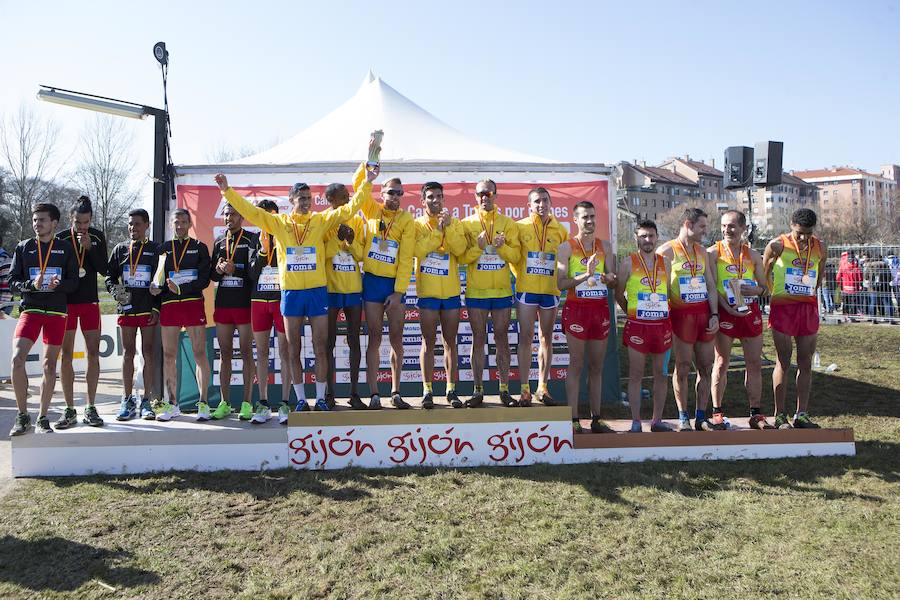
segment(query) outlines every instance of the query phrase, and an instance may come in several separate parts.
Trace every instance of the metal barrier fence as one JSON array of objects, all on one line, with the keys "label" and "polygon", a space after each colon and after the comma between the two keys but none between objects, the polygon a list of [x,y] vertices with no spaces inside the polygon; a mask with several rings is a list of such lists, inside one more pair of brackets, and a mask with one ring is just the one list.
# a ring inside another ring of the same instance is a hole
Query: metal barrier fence
[{"label": "metal barrier fence", "polygon": [[828,247],[828,257],[823,272],[823,284],[819,292],[820,313],[825,317],[840,321],[900,322],[900,246],[871,245],[837,245]]}]

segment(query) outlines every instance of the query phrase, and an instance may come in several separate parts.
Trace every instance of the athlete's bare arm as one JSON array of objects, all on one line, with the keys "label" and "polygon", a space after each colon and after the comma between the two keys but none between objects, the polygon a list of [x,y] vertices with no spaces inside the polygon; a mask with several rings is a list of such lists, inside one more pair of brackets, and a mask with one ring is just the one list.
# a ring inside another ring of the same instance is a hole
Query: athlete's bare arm
[{"label": "athlete's bare arm", "polygon": [[769,242],[765,249],[763,259],[764,270],[766,286],[770,288],[773,286],[772,271],[775,262],[780,256],[784,249],[783,244],[779,237]]},{"label": "athlete's bare arm", "polygon": [[631,261],[626,259],[619,266],[617,277],[622,284],[616,287],[615,299],[617,303],[623,312],[627,313],[627,301],[625,293],[626,284],[631,273]]}]

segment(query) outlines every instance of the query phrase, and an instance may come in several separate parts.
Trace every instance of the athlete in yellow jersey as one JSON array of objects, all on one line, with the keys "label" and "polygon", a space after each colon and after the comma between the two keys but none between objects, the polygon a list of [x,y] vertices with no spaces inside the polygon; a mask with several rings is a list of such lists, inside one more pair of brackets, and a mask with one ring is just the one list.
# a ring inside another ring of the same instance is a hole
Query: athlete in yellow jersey
[{"label": "athlete in yellow jersey", "polygon": [[403,355],[403,332],[405,312],[405,293],[408,288],[412,271],[415,240],[415,228],[413,216],[399,205],[404,192],[401,180],[395,177],[388,180],[381,187],[381,203],[370,197],[360,207],[366,220],[366,252],[363,262],[362,294],[368,333],[367,359],[367,380],[371,396],[369,409],[381,409],[381,404],[378,383],[382,334],[382,324],[387,313],[390,348],[390,360],[392,380],[391,403],[398,408],[410,408],[400,395],[400,377]]},{"label": "athlete in yellow jersey", "polygon": [[225,174],[216,174],[215,179],[226,201],[238,210],[247,220],[276,237],[279,274],[282,293],[281,311],[285,321],[287,338],[290,348],[295,392],[298,396],[297,411],[310,409],[304,398],[300,358],[303,320],[308,317],[311,325],[316,364],[316,410],[331,410],[325,398],[328,367],[327,350],[327,321],[328,305],[325,263],[325,236],[335,226],[349,219],[371,195],[371,183],[379,173],[378,167],[368,171],[362,163],[354,180],[358,180],[360,171],[365,172],[365,182],[357,188],[351,202],[337,209],[320,212],[310,212],[312,201],[309,187],[304,184],[295,184],[289,197],[294,209],[291,214],[272,214],[255,206],[229,187]]},{"label": "athlete in yellow jersey", "polygon": [[[673,383],[675,399],[678,408],[681,431],[709,431],[726,427],[709,421],[705,415],[709,403],[711,374],[714,360],[714,341],[718,325],[718,298],[715,288],[715,275],[706,258],[706,250],[700,244],[707,231],[708,215],[699,208],[688,208],[683,211],[682,222],[677,238],[661,245],[657,252],[667,258],[672,266],[669,280],[671,319],[674,336],[673,340],[675,360]],[[688,409],[689,379],[692,365],[697,365],[695,425],[690,422]]]},{"label": "athlete in yellow jersey", "polygon": [[457,336],[461,304],[458,262],[467,249],[467,241],[462,224],[453,218],[443,204],[443,187],[438,182],[428,182],[422,186],[422,204],[426,212],[416,220],[416,244],[414,253],[416,260],[416,281],[422,338],[420,361],[423,383],[422,408],[427,409],[433,408],[432,380],[433,376],[435,343],[438,322],[441,326],[444,362],[447,379],[446,400],[454,408],[462,408],[463,404],[455,389],[458,378],[458,361]]},{"label": "athlete in yellow jersey", "polygon": [[552,332],[556,317],[560,293],[557,280],[556,264],[556,250],[568,237],[568,231],[552,216],[550,194],[544,187],[537,187],[530,191],[528,197],[530,216],[517,222],[521,249],[519,261],[511,266],[516,279],[517,318],[519,326],[517,353],[521,392],[519,406],[530,406],[532,400],[530,382],[530,370],[533,353],[532,344],[535,322],[539,322],[538,378],[537,398],[548,406],[558,405],[547,390],[547,382],[552,359]]},{"label": "athlete in yellow jersey", "polygon": [[574,431],[579,434],[582,430],[578,416],[578,403],[585,352],[590,356],[589,389],[589,400],[591,411],[591,432],[604,433],[613,431],[600,420],[602,375],[611,322],[608,300],[609,288],[615,288],[617,279],[615,263],[616,259],[609,242],[595,237],[596,219],[593,203],[581,200],[574,207],[573,221],[578,229],[576,235],[558,248],[557,265],[559,290],[568,290],[563,312],[562,321],[568,345],[570,357],[566,378],[566,393],[571,412]]},{"label": "athlete in yellow jersey", "polygon": [[772,331],[777,357],[773,378],[776,417],[775,426],[780,428],[789,422],[785,409],[785,377],[790,366],[794,340],[796,340],[798,372],[796,377],[797,406],[792,425],[799,428],[819,428],[807,415],[811,378],[812,359],[815,351],[819,321],[817,292],[822,280],[822,270],[827,252],[826,245],[812,234],[817,222],[816,213],[809,209],[799,209],[791,215],[791,232],[772,240],[766,247],[763,259],[767,279],[772,295],[768,326]]},{"label": "athlete in yellow jersey", "polygon": [[[365,253],[365,223],[359,215],[354,215],[345,223],[339,225],[326,234],[326,264],[328,300],[328,387],[325,398],[329,405],[334,407],[335,355],[338,315],[343,310],[348,328],[346,338],[349,351],[350,389],[349,406],[354,409],[367,409],[358,393],[358,385],[361,356],[360,341],[360,332],[362,309],[362,280],[360,265]],[[349,193],[343,184],[336,183],[328,186],[325,191],[326,200],[331,204],[332,209],[338,209],[349,202]]]},{"label": "athlete in yellow jersey", "polygon": [[762,316],[757,297],[766,291],[762,259],[759,253],[743,242],[743,237],[747,227],[746,215],[736,210],[728,210],[722,214],[721,221],[722,240],[707,249],[708,262],[716,268],[716,285],[719,298],[720,324],[716,342],[716,355],[712,379],[713,422],[724,422],[724,395],[731,351],[734,339],[740,340],[743,351],[745,374],[745,385],[750,411],[750,427],[756,429],[772,429],[761,409],[761,388]]},{"label": "athlete in yellow jersey", "polygon": [[479,407],[483,402],[483,376],[486,354],[488,318],[492,321],[501,404],[512,408],[518,404],[509,393],[508,385],[510,364],[510,352],[508,332],[513,300],[510,265],[518,262],[520,255],[520,245],[517,224],[509,217],[502,214],[496,204],[497,188],[495,181],[486,179],[476,184],[475,195],[477,206],[476,213],[462,220],[462,224],[467,237],[468,250],[459,261],[467,265],[467,285],[465,302],[468,312],[472,335],[471,366],[474,384],[473,394],[466,402],[467,407]]},{"label": "athlete in yellow jersey", "polygon": [[629,365],[628,399],[632,415],[631,433],[641,432],[640,405],[641,382],[645,371],[646,356],[650,354],[653,379],[653,417],[651,423],[651,432],[673,431],[671,427],[661,420],[667,392],[667,378],[663,371],[666,353],[671,346],[672,330],[669,317],[668,282],[671,269],[668,259],[655,252],[658,240],[657,225],[649,219],[638,223],[635,232],[635,239],[638,249],[619,265],[616,298],[618,305],[628,314],[623,334],[623,344],[628,347]]}]

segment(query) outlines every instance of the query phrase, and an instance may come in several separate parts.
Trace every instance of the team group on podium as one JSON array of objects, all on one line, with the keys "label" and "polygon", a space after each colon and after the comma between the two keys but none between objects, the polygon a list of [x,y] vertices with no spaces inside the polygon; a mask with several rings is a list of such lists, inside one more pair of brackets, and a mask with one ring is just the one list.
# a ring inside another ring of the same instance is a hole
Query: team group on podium
[{"label": "team group on podium", "polygon": [[[489,322],[494,334],[500,401],[505,407],[569,404],[575,433],[583,432],[577,413],[580,381],[587,360],[592,433],[613,431],[600,418],[603,363],[611,327],[610,296],[627,315],[623,336],[629,359],[628,397],[634,433],[643,430],[640,412],[641,381],[649,356],[653,376],[651,432],[673,431],[662,419],[668,384],[663,365],[671,348],[675,361],[673,384],[681,430],[713,431],[730,427],[724,412],[724,388],[733,340],[741,340],[746,368],[745,384],[752,428],[818,427],[807,415],[811,367],[819,321],[816,295],[826,250],[814,233],[816,213],[803,208],[792,215],[790,232],[770,241],[762,256],[743,241],[748,227],[744,213],[733,210],[721,214],[722,242],[703,248],[710,218],[698,208],[686,208],[677,238],[660,245],[654,222],[638,221],[634,234],[637,251],[618,262],[609,241],[596,238],[596,213],[588,200],[574,205],[572,235],[553,215],[550,192],[537,186],[528,193],[529,216],[516,222],[500,211],[497,184],[486,178],[475,186],[476,213],[459,221],[444,206],[442,184],[428,181],[419,191],[424,212],[418,219],[399,205],[405,190],[399,177],[383,182],[377,201],[371,185],[381,172],[378,162],[363,162],[354,174],[352,187],[331,183],[324,192],[331,208],[314,213],[310,186],[299,182],[290,189],[291,212],[283,214],[269,198],[253,204],[230,187],[224,174],[214,176],[225,202],[222,215],[226,231],[209,247],[189,235],[193,220],[185,208],[171,211],[172,239],[159,243],[148,240],[149,214],[141,208],[128,213],[129,239],[108,252],[103,233],[91,227],[91,201],[81,196],[70,211],[70,227],[57,233],[61,211],[51,203],[33,206],[34,236],[17,244],[10,273],[10,290],[21,296],[20,315],[13,341],[12,376],[18,410],[11,436],[29,431],[27,357],[39,334],[44,344],[43,375],[36,432],[69,428],[79,423],[73,397],[73,347],[79,322],[85,340],[87,396],[82,421],[91,426],[104,425],[94,405],[99,373],[100,314],[96,278],[101,275],[117,302],[123,346],[123,395],[117,421],[135,418],[169,420],[179,416],[177,356],[182,329],[192,345],[199,391],[196,419],[227,419],[234,411],[227,382],[214,410],[207,400],[212,375],[206,349],[206,311],[202,291],[216,282],[213,318],[221,354],[220,380],[230,382],[236,330],[244,382],[238,418],[264,424],[275,413],[283,424],[292,411],[333,410],[337,324],[342,310],[346,321],[350,372],[350,409],[381,409],[382,398],[378,383],[382,327],[386,317],[391,351],[390,405],[399,410],[412,407],[400,394],[405,296],[414,271],[421,330],[422,409],[434,408],[433,374],[438,325],[442,336],[447,404],[454,408],[481,407]],[[757,298],[771,293],[769,322],[776,348],[774,425],[768,421],[760,406],[763,317]],[[459,397],[457,332],[462,305],[459,266],[467,266],[465,303],[472,332],[471,366],[475,388],[465,402]],[[565,402],[552,398],[547,387],[553,350],[552,335],[562,292],[567,292],[561,319],[570,353]],[[308,319],[315,358],[315,398],[311,407],[305,395],[301,344]],[[281,361],[281,401],[274,407],[268,396],[269,344],[274,327]],[[513,307],[518,324],[518,399],[510,390],[511,354],[508,332]],[[48,415],[59,355],[66,410],[52,427]],[[787,416],[785,380],[795,344],[798,364],[796,412]],[[361,321],[369,323],[365,365],[369,403],[360,398]],[[153,390],[157,325],[162,334],[164,390]],[[134,365],[139,329],[144,363],[144,395],[134,394]],[[537,389],[530,380],[535,324],[539,333]],[[689,373],[697,369],[694,420],[688,411]],[[258,235],[243,228],[244,220],[262,230]],[[372,136],[369,155],[377,154],[379,140]],[[258,382],[258,403],[252,406],[254,379]]]}]

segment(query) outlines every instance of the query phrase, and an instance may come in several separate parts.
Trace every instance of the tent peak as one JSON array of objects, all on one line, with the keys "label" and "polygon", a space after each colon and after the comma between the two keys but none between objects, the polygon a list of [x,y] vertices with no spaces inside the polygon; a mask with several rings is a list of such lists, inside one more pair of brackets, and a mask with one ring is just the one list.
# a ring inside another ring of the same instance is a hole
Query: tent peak
[{"label": "tent peak", "polygon": [[380,78],[377,78],[372,69],[370,68],[367,73],[362,83],[362,87]]}]

